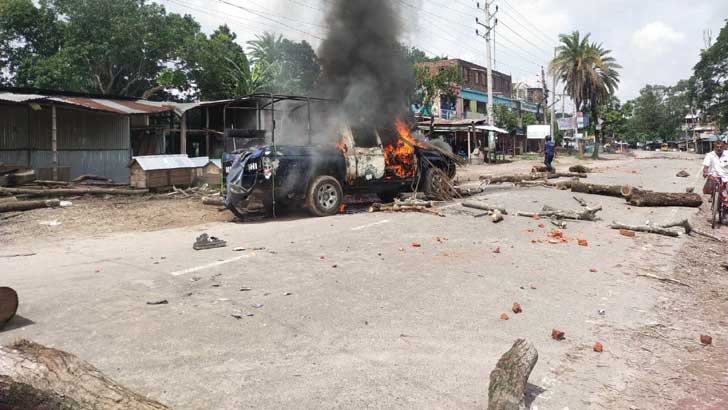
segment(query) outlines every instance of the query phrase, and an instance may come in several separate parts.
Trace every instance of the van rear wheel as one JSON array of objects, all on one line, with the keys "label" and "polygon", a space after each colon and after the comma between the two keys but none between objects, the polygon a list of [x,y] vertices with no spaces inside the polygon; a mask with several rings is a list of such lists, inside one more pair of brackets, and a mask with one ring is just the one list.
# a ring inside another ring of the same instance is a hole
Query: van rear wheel
[{"label": "van rear wheel", "polygon": [[453,193],[451,182],[446,172],[438,168],[428,168],[425,176],[424,187],[424,192],[427,197],[439,201],[452,199]]},{"label": "van rear wheel", "polygon": [[343,203],[343,190],[338,180],[330,176],[319,176],[313,180],[309,187],[306,198],[306,205],[310,213],[314,216],[320,217],[331,216],[339,213],[341,204]]}]

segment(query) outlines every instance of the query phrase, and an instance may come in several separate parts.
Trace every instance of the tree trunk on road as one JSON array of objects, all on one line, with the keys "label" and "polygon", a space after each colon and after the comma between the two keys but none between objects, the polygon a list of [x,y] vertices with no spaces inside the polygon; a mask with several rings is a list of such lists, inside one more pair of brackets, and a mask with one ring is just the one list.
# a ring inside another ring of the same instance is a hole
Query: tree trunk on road
[{"label": "tree trunk on road", "polygon": [[623,186],[619,185],[603,185],[593,184],[575,183],[571,185],[572,192],[582,193],[616,197],[624,197],[622,192]]},{"label": "tree trunk on road", "polygon": [[628,186],[622,188],[622,195],[627,198],[631,205],[641,207],[670,207],[674,206],[683,207],[700,207],[703,202],[701,195],[694,193],[675,193],[657,192],[642,190]]},{"label": "tree trunk on road", "polygon": [[0,203],[0,213],[9,212],[19,212],[36,209],[45,208],[52,208],[60,206],[60,201],[56,199],[51,200],[39,201],[28,201],[6,202]]},{"label": "tree trunk on road", "polygon": [[538,353],[534,346],[522,339],[518,339],[508,352],[503,355],[490,375],[489,396],[488,410],[527,410],[525,399],[526,388],[529,377],[538,360]]},{"label": "tree trunk on road", "polygon": [[20,341],[9,347],[0,347],[0,409],[7,410],[170,410],[168,407],[133,392],[109,379],[93,366],[71,354],[27,341]]},{"label": "tree trunk on road", "polygon": [[0,188],[0,193],[7,193],[15,195],[26,195],[46,197],[61,196],[68,196],[92,194],[95,195],[140,195],[148,193],[148,190],[143,190],[107,188],[72,188],[50,189],[7,188]]}]

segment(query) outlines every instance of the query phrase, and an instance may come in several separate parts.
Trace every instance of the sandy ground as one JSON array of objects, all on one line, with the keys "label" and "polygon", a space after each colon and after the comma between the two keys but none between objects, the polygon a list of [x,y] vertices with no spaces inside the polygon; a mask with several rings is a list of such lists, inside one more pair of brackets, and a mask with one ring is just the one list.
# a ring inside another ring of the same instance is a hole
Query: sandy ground
[{"label": "sandy ground", "polygon": [[[93,205],[76,216],[92,223],[65,223],[32,239],[33,217],[45,220],[51,210],[34,211],[0,228],[15,235],[14,243],[2,242],[0,255],[30,253],[34,256],[0,259],[3,284],[16,288],[21,296],[20,316],[0,336],[0,344],[25,338],[76,353],[125,385],[180,409],[365,409],[486,409],[488,375],[503,352],[520,336],[536,344],[540,357],[530,381],[528,401],[532,409],[726,409],[726,312],[725,245],[694,237],[671,238],[642,234],[630,239],[607,227],[612,220],[634,224],[689,218],[706,231],[705,216],[684,208],[634,208],[617,198],[582,195],[591,204],[604,206],[601,222],[570,222],[563,243],[549,244],[549,222],[511,215],[498,226],[453,202],[442,209],[446,217],[417,214],[356,214],[317,219],[293,215],[280,220],[233,225],[216,211],[188,201],[147,201],[147,212],[133,213],[126,207],[98,214]],[[615,157],[589,165],[600,170],[588,178],[597,183],[619,183],[678,193],[701,184],[699,157],[661,154],[655,159]],[[481,199],[515,210],[538,211],[543,205],[579,209],[571,193],[544,188],[518,188],[505,185],[488,187]],[[202,231],[227,239],[230,247],[195,253],[190,245]],[[488,166],[472,174],[528,171],[535,162]],[[640,272],[673,278],[691,286],[679,286],[639,277]],[[175,215],[224,218],[203,223],[170,220]],[[566,332],[566,340],[558,343],[550,338],[553,327]],[[703,347],[699,341],[701,333],[713,336],[714,346]],[[509,312],[514,301],[524,306],[522,315]],[[599,340],[606,350],[598,355],[591,348]],[[169,305],[149,306],[145,302],[168,299]],[[674,177],[683,168],[695,176],[688,178]],[[572,159],[560,158],[557,167],[564,167]],[[152,209],[159,211],[159,217],[144,217]],[[509,313],[510,321],[499,320],[501,313]],[[717,232],[728,236],[728,227]]]}]

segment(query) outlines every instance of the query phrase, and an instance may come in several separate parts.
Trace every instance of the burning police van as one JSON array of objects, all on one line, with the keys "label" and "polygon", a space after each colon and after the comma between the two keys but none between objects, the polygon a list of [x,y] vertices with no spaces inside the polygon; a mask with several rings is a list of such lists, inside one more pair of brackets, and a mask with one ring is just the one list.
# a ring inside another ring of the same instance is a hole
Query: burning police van
[{"label": "burning police van", "polygon": [[314,216],[329,216],[341,212],[345,195],[361,193],[377,194],[383,202],[391,202],[398,193],[420,191],[432,197],[438,197],[449,187],[456,171],[456,164],[445,152],[411,136],[409,129],[404,122],[397,120],[390,127],[350,126],[341,121],[335,113],[335,101],[303,97],[261,94],[245,97],[227,105],[224,110],[226,150],[223,160],[226,186],[225,204],[236,216],[243,218],[252,203],[260,205],[269,213],[275,214],[277,208],[304,207]]}]

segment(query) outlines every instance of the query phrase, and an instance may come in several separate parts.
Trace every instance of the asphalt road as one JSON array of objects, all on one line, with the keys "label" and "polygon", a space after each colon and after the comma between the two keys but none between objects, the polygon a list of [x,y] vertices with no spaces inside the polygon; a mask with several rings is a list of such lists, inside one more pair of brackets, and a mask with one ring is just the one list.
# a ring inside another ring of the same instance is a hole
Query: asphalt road
[{"label": "asphalt road", "polygon": [[[640,260],[663,257],[665,270],[682,240],[642,235],[629,239],[606,227],[613,220],[628,223],[661,222],[694,215],[694,209],[632,209],[621,199],[583,195],[591,204],[604,206],[601,222],[572,222],[564,232],[568,243],[551,244],[546,234],[553,228],[548,221],[512,216],[517,211],[538,211],[543,205],[579,209],[570,192],[541,188],[503,187],[492,187],[480,198],[513,210],[504,222],[496,225],[453,202],[444,209],[445,217],[422,214],[361,213],[320,219],[300,217],[246,224],[218,223],[191,228],[100,236],[3,248],[0,254],[35,252],[36,256],[0,259],[0,284],[15,287],[21,298],[20,316],[0,337],[0,344],[26,338],[77,354],[128,387],[179,409],[482,409],[487,407],[488,376],[498,359],[518,337],[534,342],[540,357],[530,381],[534,410],[603,408],[605,388],[627,392],[629,384],[649,371],[630,366],[631,358],[644,353],[620,338],[619,329],[636,328],[651,322],[651,310],[661,295],[653,282],[634,276]],[[697,176],[700,165],[696,156],[692,160],[664,159],[637,160],[589,177],[591,182],[639,185],[649,189],[683,192],[687,186],[698,186],[699,178],[675,178],[681,168]],[[203,231],[227,240],[228,248],[193,252],[193,239]],[[553,327],[566,332],[566,340],[558,343],[550,338]],[[591,350],[595,341],[602,341],[606,351],[599,355]],[[525,310],[518,316],[509,310],[515,301]],[[170,304],[153,306],[146,303],[166,299]],[[578,246],[577,239],[588,240],[588,246]],[[509,321],[500,320],[500,313],[509,313]]]}]

